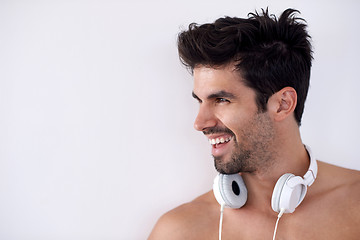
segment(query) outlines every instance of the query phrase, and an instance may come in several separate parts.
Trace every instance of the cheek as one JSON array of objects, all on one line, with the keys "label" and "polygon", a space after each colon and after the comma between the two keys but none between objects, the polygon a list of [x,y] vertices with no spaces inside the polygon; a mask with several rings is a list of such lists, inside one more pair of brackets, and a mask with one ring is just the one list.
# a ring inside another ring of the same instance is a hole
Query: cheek
[{"label": "cheek", "polygon": [[221,118],[223,123],[225,127],[229,128],[238,138],[242,138],[244,135],[248,135],[249,131],[253,131],[253,128],[256,121],[255,117],[257,114],[257,109],[247,109],[247,108],[242,111],[241,110],[229,109],[225,112],[226,111],[222,112]]},{"label": "cheek", "polygon": [[228,128],[236,134],[248,120],[247,121],[248,114],[246,114],[240,111],[235,111],[231,109],[228,109],[225,111],[226,110],[219,112],[218,117],[224,126]]}]

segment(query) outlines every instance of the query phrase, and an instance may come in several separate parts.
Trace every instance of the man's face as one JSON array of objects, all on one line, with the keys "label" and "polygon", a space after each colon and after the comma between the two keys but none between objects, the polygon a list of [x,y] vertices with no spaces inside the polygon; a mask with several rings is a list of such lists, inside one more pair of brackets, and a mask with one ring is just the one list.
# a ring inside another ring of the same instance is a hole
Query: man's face
[{"label": "man's face", "polygon": [[267,112],[260,113],[256,104],[256,96],[255,91],[245,85],[242,80],[239,74],[233,70],[233,66],[228,66],[216,69],[200,66],[194,69],[194,85],[193,96],[199,101],[200,105],[199,112],[194,124],[195,129],[202,132],[207,136],[212,147],[212,154],[214,158],[216,169],[221,173],[228,174],[232,174],[240,172],[254,172],[259,170],[268,168],[273,159],[272,143],[275,134],[272,122]]}]

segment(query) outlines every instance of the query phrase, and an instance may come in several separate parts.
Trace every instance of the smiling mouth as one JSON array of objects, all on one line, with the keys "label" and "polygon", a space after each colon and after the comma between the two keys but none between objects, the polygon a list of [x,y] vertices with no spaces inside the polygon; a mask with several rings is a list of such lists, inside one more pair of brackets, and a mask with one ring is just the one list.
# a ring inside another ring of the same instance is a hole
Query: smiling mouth
[{"label": "smiling mouth", "polygon": [[226,138],[222,137],[217,138],[209,139],[209,143],[213,146],[216,147],[217,145],[229,142],[232,138],[232,136]]}]

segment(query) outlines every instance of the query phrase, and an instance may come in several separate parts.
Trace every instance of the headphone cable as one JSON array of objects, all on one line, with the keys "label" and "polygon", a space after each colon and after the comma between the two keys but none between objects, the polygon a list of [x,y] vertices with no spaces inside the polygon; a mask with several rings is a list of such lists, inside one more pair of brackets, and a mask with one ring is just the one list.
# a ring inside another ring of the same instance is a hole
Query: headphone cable
[{"label": "headphone cable", "polygon": [[273,237],[273,240],[275,240],[277,230],[279,221],[281,217],[285,211],[285,209],[283,208],[281,208],[280,213],[278,215],[277,220],[275,226]]},{"label": "headphone cable", "polygon": [[222,227],[223,219],[223,215],[225,204],[221,204],[220,211],[220,215],[219,230],[219,240],[221,240],[222,236]]}]

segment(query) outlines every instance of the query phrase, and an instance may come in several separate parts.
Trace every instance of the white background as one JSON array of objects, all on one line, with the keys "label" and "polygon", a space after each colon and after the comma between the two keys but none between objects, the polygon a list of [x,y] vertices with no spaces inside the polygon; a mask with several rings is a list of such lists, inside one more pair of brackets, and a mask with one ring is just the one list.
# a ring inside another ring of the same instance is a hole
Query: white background
[{"label": "white background", "polygon": [[180,1],[115,1],[108,0],[76,1],[11,1],[1,0],[0,5],[0,239],[8,240],[107,239],[146,239],[157,219],[166,211],[211,189],[215,173],[209,147],[205,137],[193,130],[193,120],[196,116],[197,104],[191,97],[192,77],[178,60],[176,42],[177,33],[191,22],[206,23],[224,15],[245,17],[248,12],[267,7],[277,15],[289,7],[298,8],[308,23],[314,47],[314,59],[310,90],[301,129],[303,141],[309,145],[321,160],[345,167],[360,169],[359,152],[360,115],[359,100],[359,79],[360,31],[358,17],[360,2],[355,0],[329,1],[231,1],[188,0]]}]

